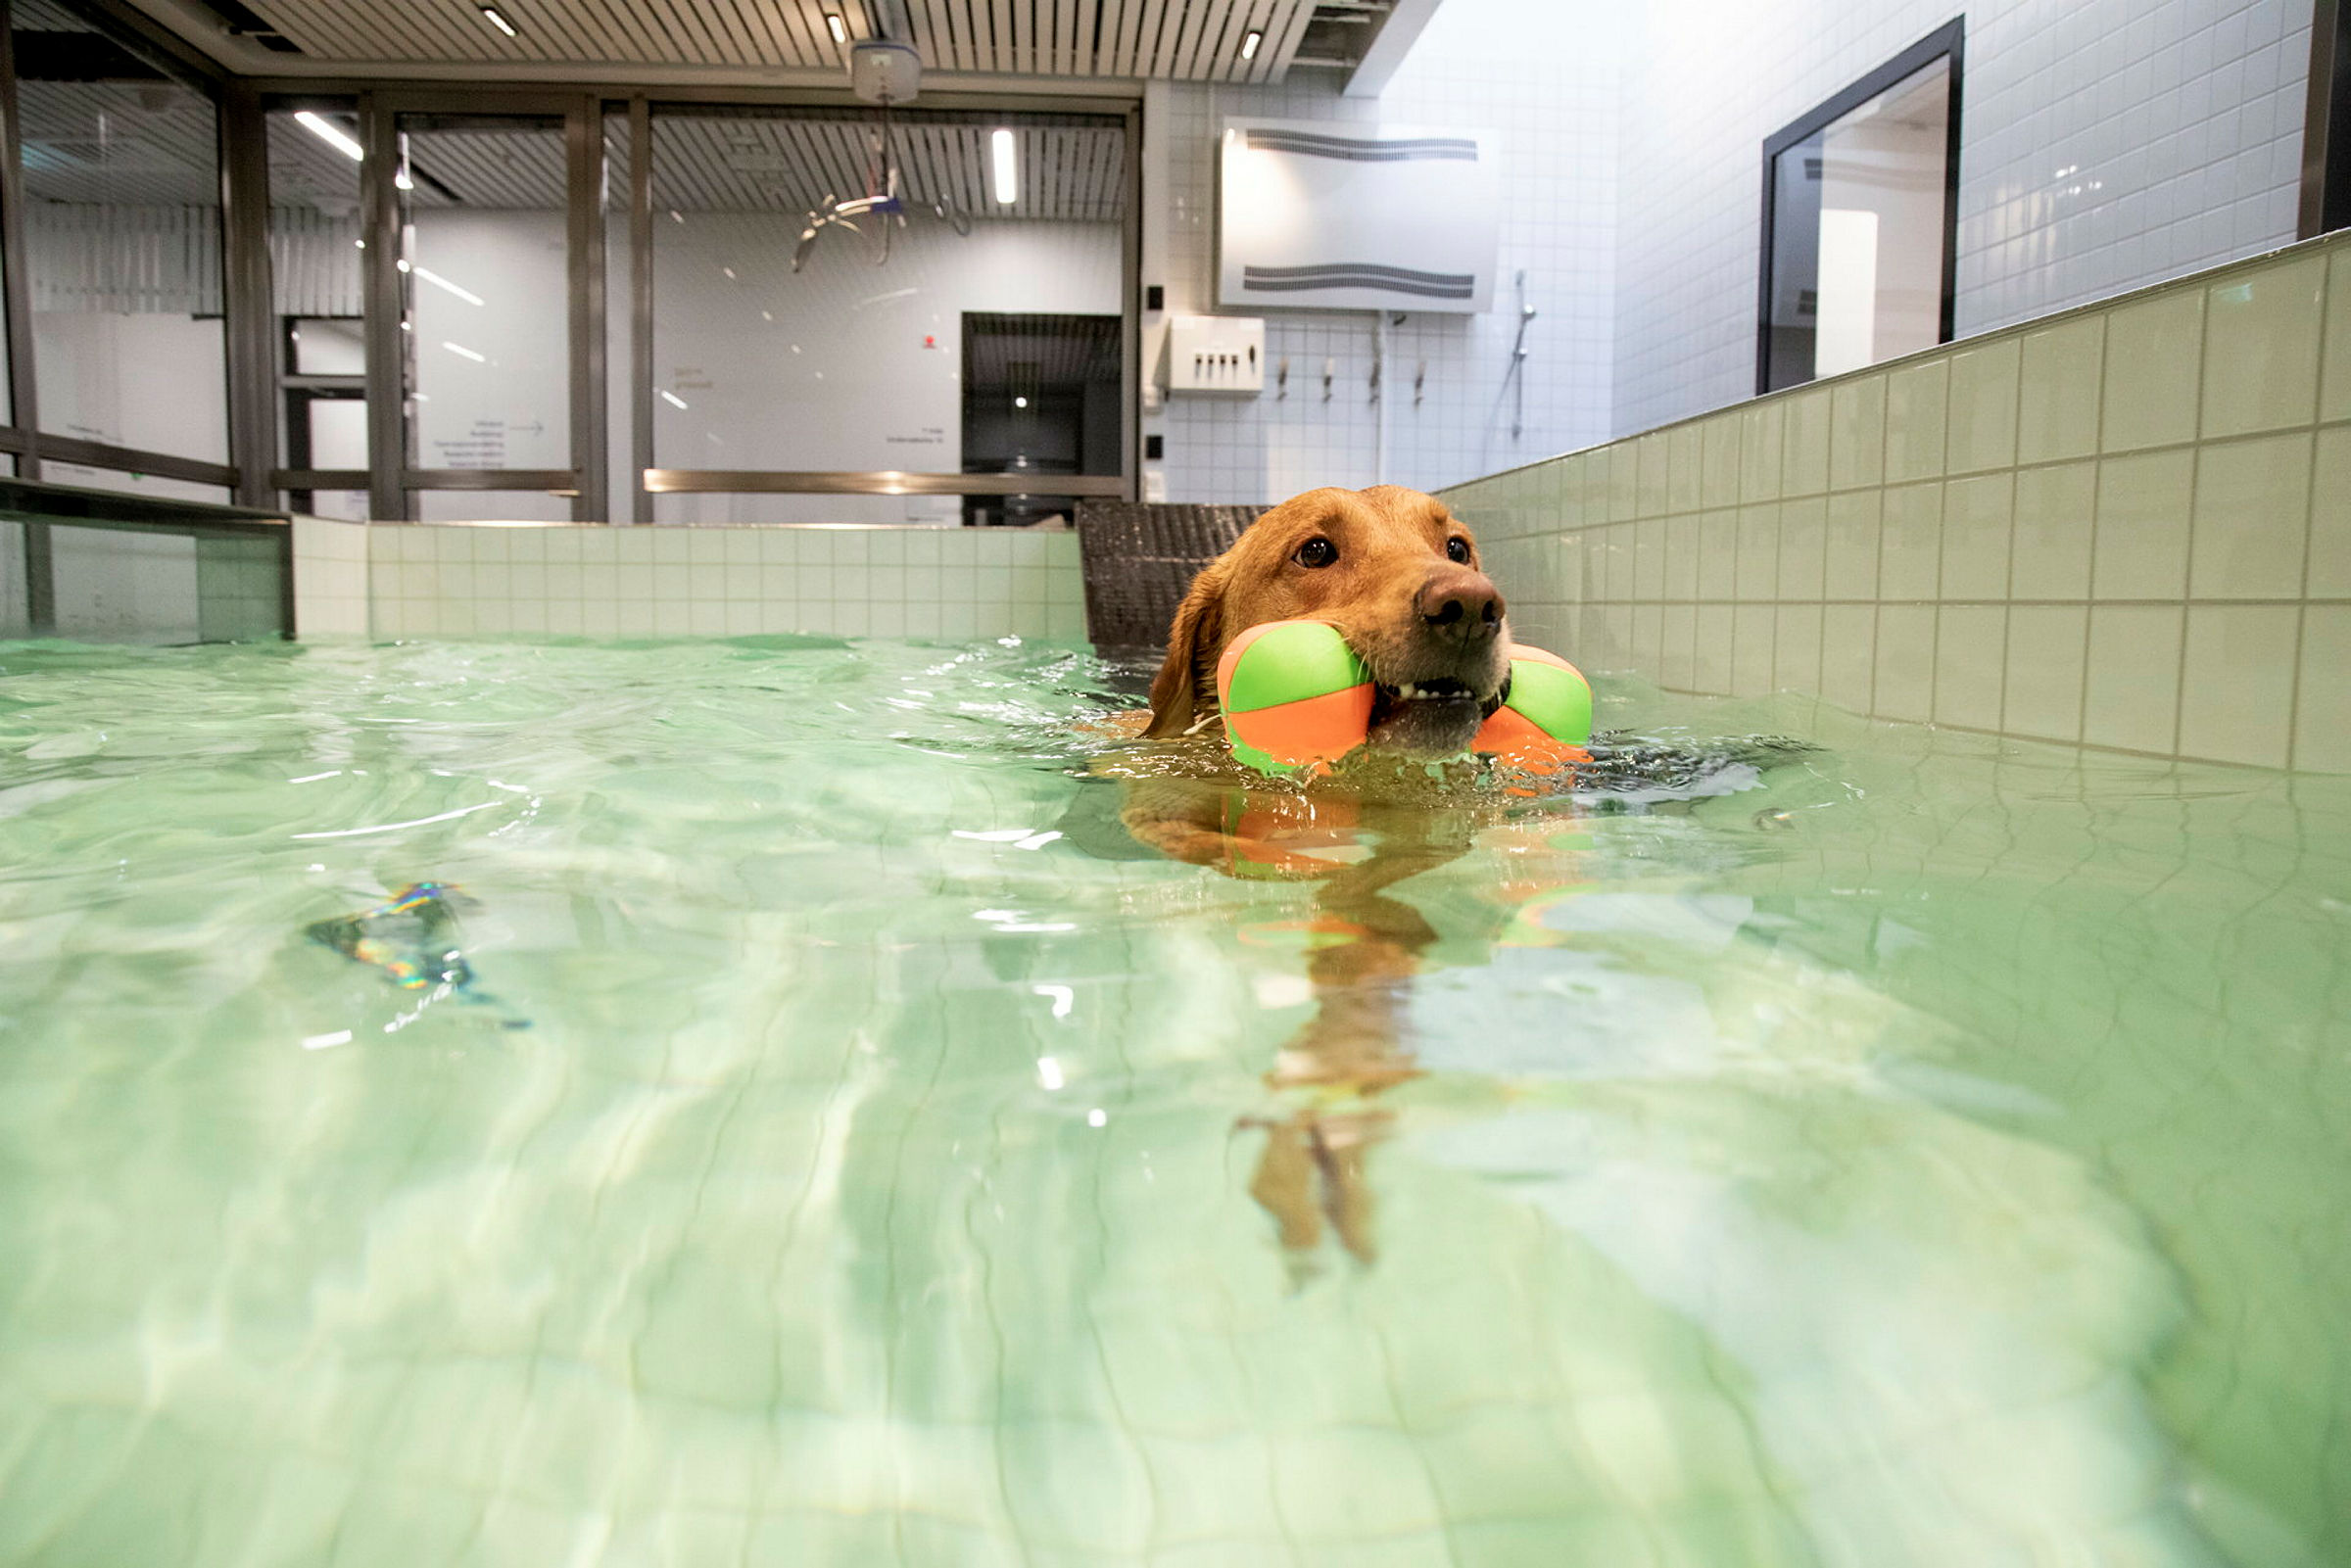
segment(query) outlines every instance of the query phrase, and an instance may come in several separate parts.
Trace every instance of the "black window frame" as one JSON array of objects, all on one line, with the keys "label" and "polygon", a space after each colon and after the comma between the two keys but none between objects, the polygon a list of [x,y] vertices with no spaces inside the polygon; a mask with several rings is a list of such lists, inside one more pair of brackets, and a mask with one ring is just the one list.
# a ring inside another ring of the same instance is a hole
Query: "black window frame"
[{"label": "black window frame", "polygon": [[1783,154],[1941,59],[1948,60],[1948,98],[1944,159],[1943,241],[1938,343],[1952,342],[1954,335],[1965,19],[1963,15],[1944,24],[1859,79],[1765,138],[1762,145],[1762,190],[1756,328],[1755,389],[1757,396],[1810,384],[1809,380],[1775,389],[1770,384],[1777,160]]}]

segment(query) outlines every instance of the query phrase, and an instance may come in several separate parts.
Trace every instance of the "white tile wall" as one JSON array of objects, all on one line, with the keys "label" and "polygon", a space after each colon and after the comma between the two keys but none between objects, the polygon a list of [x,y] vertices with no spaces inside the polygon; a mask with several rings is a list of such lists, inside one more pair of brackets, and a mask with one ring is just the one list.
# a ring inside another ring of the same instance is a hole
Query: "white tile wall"
[{"label": "white tile wall", "polygon": [[293,518],[295,570],[295,633],[301,639],[364,638],[369,632],[368,528],[365,524],[308,517]]},{"label": "white tile wall", "polygon": [[1752,394],[1762,139],[1953,18],[1964,16],[1956,327],[1964,337],[2282,245],[2293,237],[2311,7],[2289,0],[1686,0],[1679,5],[1627,8],[1618,170],[1615,431],[1641,430]]},{"label": "white tile wall", "polygon": [[611,528],[598,526],[494,527],[376,523],[367,531],[370,620],[375,637],[532,634],[648,637],[724,637],[784,633],[959,640],[1012,635],[1076,641],[1085,632],[1078,541],[1073,532],[910,527],[795,527]]},{"label": "white tile wall", "polygon": [[[1165,253],[1153,255],[1159,225],[1147,228],[1143,282],[1166,284],[1171,314],[1214,310],[1215,140],[1223,118],[1240,115],[1488,128],[1501,134],[1504,200],[1500,280],[1493,310],[1478,316],[1413,314],[1388,329],[1382,400],[1372,403],[1373,314],[1360,311],[1270,311],[1267,346],[1269,367],[1291,366],[1286,399],[1271,384],[1260,400],[1173,399],[1143,428],[1167,435],[1167,500],[1219,503],[1274,501],[1315,486],[1392,482],[1429,489],[1601,439],[1607,435],[1615,258],[1616,10],[1590,0],[1446,0],[1380,99],[1342,99],[1326,74],[1298,70],[1282,88],[1155,86],[1147,103],[1147,199],[1165,213]],[[1522,268],[1536,317],[1528,328],[1523,432],[1511,436],[1514,404],[1503,387],[1518,323],[1512,277]],[[1444,222],[1444,214],[1398,214],[1398,222]],[[1332,396],[1323,401],[1324,361],[1336,361]]]},{"label": "white tile wall", "polygon": [[1446,491],[1478,532],[1521,636],[1598,668],[1632,669],[1669,688],[1730,696],[1796,689],[1866,715],[2150,754],[2351,773],[2351,401],[2329,391],[2351,384],[2351,231],[2082,309]]}]

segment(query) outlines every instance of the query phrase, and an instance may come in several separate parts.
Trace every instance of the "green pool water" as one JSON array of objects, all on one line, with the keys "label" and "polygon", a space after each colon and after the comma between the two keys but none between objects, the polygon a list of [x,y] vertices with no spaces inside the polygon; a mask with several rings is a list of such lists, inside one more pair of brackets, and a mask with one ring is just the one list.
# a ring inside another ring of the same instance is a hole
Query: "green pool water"
[{"label": "green pool water", "polygon": [[[1184,866],[1135,849],[1073,722],[1116,703],[1102,666],[1066,647],[767,641],[114,649],[0,644],[0,1562],[15,1564],[2316,1564],[2351,1561],[2351,782],[2098,756],[1861,722],[1807,702],[1704,703],[1604,681],[1601,723],[1666,737],[1790,732],[1821,750],[1653,798],[1494,799],[1393,816],[1317,852],[1446,845],[1378,896],[1341,907],[1327,886]],[[425,878],[460,886],[467,986],[406,991],[303,933]],[[1362,1008],[1333,976],[1387,937],[1401,943]]]}]

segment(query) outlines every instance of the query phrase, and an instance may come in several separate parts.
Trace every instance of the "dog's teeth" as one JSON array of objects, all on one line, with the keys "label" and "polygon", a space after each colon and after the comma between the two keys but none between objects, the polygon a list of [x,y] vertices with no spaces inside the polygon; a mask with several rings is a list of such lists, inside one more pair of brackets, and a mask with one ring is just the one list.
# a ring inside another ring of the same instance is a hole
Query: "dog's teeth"
[{"label": "dog's teeth", "polygon": [[1398,689],[1400,697],[1405,700],[1416,699],[1419,694],[1416,686],[1411,683],[1403,683]]}]

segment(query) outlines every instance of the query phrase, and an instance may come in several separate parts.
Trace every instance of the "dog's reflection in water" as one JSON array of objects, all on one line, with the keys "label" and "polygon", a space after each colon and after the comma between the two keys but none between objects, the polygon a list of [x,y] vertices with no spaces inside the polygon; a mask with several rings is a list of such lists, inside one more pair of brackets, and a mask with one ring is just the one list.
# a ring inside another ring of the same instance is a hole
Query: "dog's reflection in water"
[{"label": "dog's reflection in water", "polygon": [[1305,790],[1237,781],[1226,768],[1222,779],[1158,776],[1125,780],[1122,822],[1138,843],[1173,858],[1213,867],[1236,878],[1298,882],[1314,890],[1311,915],[1243,931],[1244,939],[1300,946],[1314,1012],[1278,1051],[1265,1079],[1281,1109],[1242,1117],[1241,1126],[1264,1134],[1249,1191],[1271,1217],[1294,1275],[1309,1273],[1328,1237],[1362,1263],[1373,1262],[1377,1250],[1367,1153],[1395,1127],[1382,1092],[1420,1074],[1410,1025],[1412,987],[1439,934],[1419,909],[1396,893],[1397,884],[1468,853],[1480,832],[1504,820],[1505,806],[1473,789],[1463,805],[1461,782],[1415,770],[1402,790],[1324,782]]}]

